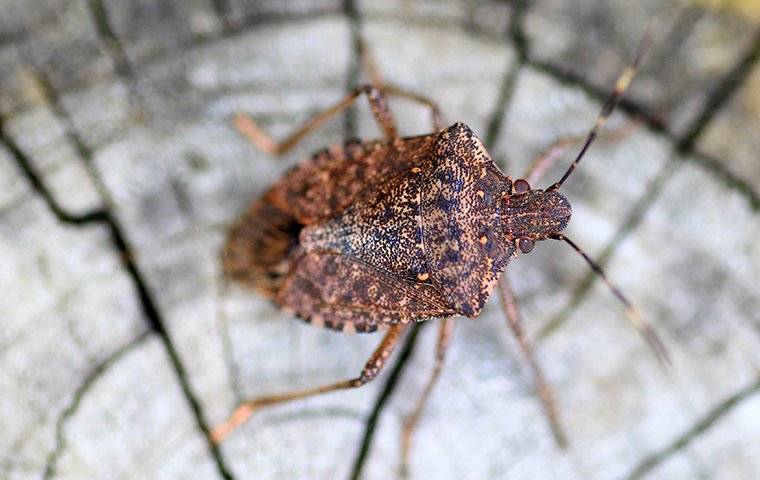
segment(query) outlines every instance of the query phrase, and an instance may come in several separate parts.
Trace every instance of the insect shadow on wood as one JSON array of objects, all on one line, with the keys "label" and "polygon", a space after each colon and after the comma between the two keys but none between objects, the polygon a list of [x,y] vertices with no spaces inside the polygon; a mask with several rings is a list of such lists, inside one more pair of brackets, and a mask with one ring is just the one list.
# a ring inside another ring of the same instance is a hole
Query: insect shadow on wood
[{"label": "insect shadow on wood", "polygon": [[[361,95],[367,98],[372,113],[384,136],[380,140],[353,141],[318,152],[291,170],[251,205],[231,228],[222,254],[225,275],[265,296],[285,310],[316,326],[346,333],[387,331],[357,377],[317,387],[254,398],[238,406],[228,420],[213,430],[211,439],[219,444],[258,409],[332,391],[360,387],[377,376],[411,323],[440,318],[434,367],[420,397],[404,423],[400,442],[402,473],[406,472],[413,433],[442,368],[457,316],[477,317],[497,284],[507,320],[531,368],[537,390],[556,441],[562,447],[566,441],[553,395],[523,331],[515,297],[504,273],[511,258],[531,252],[538,241],[561,240],[577,251],[623,304],[628,318],[664,364],[668,364],[667,352],[650,325],[643,321],[636,308],[608,278],[603,269],[562,232],[571,218],[571,204],[560,191],[598,135],[635,74],[650,38],[646,33],[632,63],[623,70],[587,137],[562,139],[535,160],[524,177],[515,180],[502,174],[480,140],[464,122],[447,126],[435,101],[383,82],[365,48],[363,58],[372,83],[358,87],[333,106],[313,117],[283,141],[274,141],[248,116],[236,115],[235,127],[261,150],[272,155],[283,155],[310,133],[352,105]],[[411,137],[399,137],[387,100],[388,95],[406,98],[430,108],[434,133]],[[581,149],[560,179],[543,190],[532,187],[564,148],[583,141]]]}]

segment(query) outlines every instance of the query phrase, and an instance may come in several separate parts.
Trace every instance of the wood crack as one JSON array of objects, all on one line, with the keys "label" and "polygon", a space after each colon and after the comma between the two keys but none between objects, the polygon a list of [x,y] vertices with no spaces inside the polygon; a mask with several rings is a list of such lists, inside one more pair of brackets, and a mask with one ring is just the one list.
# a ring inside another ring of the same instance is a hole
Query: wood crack
[{"label": "wood crack", "polygon": [[[200,403],[193,393],[189,380],[179,354],[166,328],[146,281],[141,274],[127,240],[110,207],[98,212],[98,220],[108,226],[114,250],[118,252],[123,266],[135,286],[143,313],[151,330],[159,335],[170,359],[171,364],[180,384],[183,394],[190,406],[198,429],[203,436],[220,475],[224,479],[232,479],[233,477],[223,460],[218,446],[211,441],[209,436],[210,428],[203,413]],[[64,127],[66,136],[84,161],[85,165],[103,200],[108,205],[112,204],[111,198],[92,162],[92,152],[77,132],[73,123],[59,101],[57,93],[44,76],[40,76],[40,83],[44,88],[46,97],[56,117]]]},{"label": "wood crack", "polygon": [[626,478],[628,480],[637,480],[644,477],[665,461],[686,448],[692,441],[701,436],[742,402],[760,391],[760,377],[755,382],[732,395],[712,409],[689,429],[663,449],[649,455],[636,466]]},{"label": "wood crack", "polygon": [[6,147],[14,159],[29,183],[35,193],[41,197],[49,209],[61,223],[79,226],[84,225],[103,222],[107,214],[104,209],[97,208],[82,214],[74,214],[69,212],[59,204],[52,193],[47,187],[42,177],[33,166],[31,161],[15,142],[14,140],[7,136],[2,127],[2,122],[0,122],[0,144]]},{"label": "wood crack", "polygon": [[135,83],[136,76],[134,70],[129,61],[124,49],[111,26],[103,0],[88,0],[88,4],[96,29],[108,52],[114,64],[117,75],[128,81],[131,85]]},{"label": "wood crack", "polygon": [[78,410],[85,395],[90,389],[103,375],[110,367],[121,359],[129,352],[143,343],[149,337],[151,332],[145,331],[137,337],[121,347],[104,360],[95,366],[75,391],[71,401],[64,409],[61,413],[56,422],[55,429],[55,446],[48,456],[43,473],[43,478],[48,479],[53,478],[56,474],[57,461],[65,449],[67,444],[63,431],[68,421]]},{"label": "wood crack", "polygon": [[[619,247],[641,222],[650,208],[654,205],[673,172],[681,165],[668,160],[658,174],[653,178],[637,201],[619,225],[613,237],[595,260],[602,268],[606,268],[607,264]],[[590,292],[592,287],[599,278],[593,271],[589,271],[571,293],[570,298],[562,309],[540,328],[536,336],[539,341],[544,340],[559,329],[569,318]]]},{"label": "wood crack", "polygon": [[678,151],[691,151],[695,142],[721,109],[734,95],[737,90],[745,81],[749,74],[760,58],[760,31],[758,31],[750,49],[738,63],[715,86],[710,93],[702,109],[684,135],[677,143]]}]

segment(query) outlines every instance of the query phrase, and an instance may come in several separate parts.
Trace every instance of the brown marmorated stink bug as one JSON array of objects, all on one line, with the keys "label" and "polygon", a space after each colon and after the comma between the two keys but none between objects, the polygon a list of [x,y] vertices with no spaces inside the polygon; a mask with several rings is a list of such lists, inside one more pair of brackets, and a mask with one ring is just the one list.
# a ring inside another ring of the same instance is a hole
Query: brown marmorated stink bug
[{"label": "brown marmorated stink bug", "polygon": [[[515,300],[503,273],[512,257],[532,251],[535,242],[549,239],[565,241],[582,256],[625,306],[627,316],[665,363],[666,351],[650,326],[642,321],[635,308],[607,278],[601,268],[562,232],[571,217],[571,206],[560,190],[602,128],[633,77],[645,49],[643,40],[633,62],[622,72],[574,161],[558,181],[542,191],[531,186],[557,155],[542,155],[523,178],[514,180],[502,174],[480,140],[464,122],[445,126],[437,104],[428,98],[383,83],[365,54],[372,83],[355,89],[337,104],[312,118],[283,142],[275,142],[248,117],[236,116],[236,127],[262,150],[273,155],[284,154],[302,138],[351,105],[361,95],[367,96],[372,113],[385,138],[381,140],[351,142],[319,152],[293,169],[254,202],[231,229],[222,256],[226,275],[263,295],[312,325],[348,333],[387,331],[358,377],[324,386],[254,398],[240,405],[227,421],[212,431],[212,441],[221,442],[257,409],[331,391],[360,387],[377,376],[403,334],[415,322],[441,317],[434,369],[401,434],[402,465],[406,465],[413,431],[442,367],[456,316],[477,317],[497,284],[506,315],[533,372],[537,389],[558,444],[565,443],[552,395],[521,328]],[[429,107],[435,132],[425,135],[403,138],[398,135],[385,94],[404,97]]]}]

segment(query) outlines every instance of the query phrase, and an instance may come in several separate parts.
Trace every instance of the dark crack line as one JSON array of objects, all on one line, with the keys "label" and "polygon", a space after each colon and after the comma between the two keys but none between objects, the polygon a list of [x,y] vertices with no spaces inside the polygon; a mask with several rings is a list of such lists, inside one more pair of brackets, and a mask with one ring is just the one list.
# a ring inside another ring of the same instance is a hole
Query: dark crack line
[{"label": "dark crack line", "polygon": [[527,62],[529,55],[529,46],[526,34],[524,32],[524,18],[527,12],[529,0],[515,0],[512,2],[513,8],[512,13],[512,17],[508,26],[508,33],[512,40],[517,51],[521,63]]},{"label": "dark crack line", "polygon": [[[510,20],[505,35],[505,40],[513,39],[516,57],[507,68],[500,84],[498,98],[488,121],[484,138],[484,142],[488,149],[493,151],[494,145],[498,142],[506,116],[512,102],[519,73],[524,65],[525,51],[524,45],[518,43],[517,39],[522,38],[522,24],[525,7],[524,0],[518,0],[513,3]],[[497,161],[504,171],[508,171],[508,159],[502,158]]]},{"label": "dark crack line", "polygon": [[210,427],[203,414],[200,403],[195,396],[189,381],[188,376],[179,354],[166,328],[146,283],[142,277],[130,251],[124,236],[110,211],[106,211],[106,223],[109,227],[114,248],[119,253],[123,264],[136,288],[143,312],[153,332],[157,333],[161,339],[177,377],[184,396],[188,402],[196,421],[196,425],[206,440],[207,445],[221,477],[227,480],[234,478],[223,460],[218,446],[210,441]]},{"label": "dark crack line", "polygon": [[[643,220],[646,214],[659,197],[665,185],[675,171],[682,164],[671,160],[666,161],[659,173],[651,180],[642,194],[628,213],[623,221],[618,227],[613,237],[599,256],[595,258],[598,264],[604,268],[620,246]],[[566,305],[537,332],[537,339],[543,340],[559,329],[568,319],[590,292],[598,277],[594,272],[589,271],[572,292]]]},{"label": "dark crack line", "polygon": [[[199,402],[194,394],[179,354],[165,326],[155,302],[150,293],[147,283],[142,276],[124,235],[110,207],[100,213],[101,220],[109,228],[114,249],[119,253],[123,268],[127,271],[136,289],[143,313],[152,331],[159,335],[165,347],[184,395],[193,413],[198,429],[202,432],[221,478],[232,479],[233,477],[223,460],[219,447],[210,440],[210,427],[204,416]],[[110,197],[93,165],[91,150],[76,132],[75,127],[61,103],[53,86],[42,75],[40,83],[51,108],[59,122],[64,126],[65,135],[83,160],[89,173],[105,202],[110,205]]]},{"label": "dark crack line", "polygon": [[[725,185],[743,195],[754,212],[760,211],[760,193],[754,191],[753,187],[745,180],[740,178],[727,169],[723,163],[712,157],[696,150],[693,145],[695,140],[685,141],[670,131],[662,120],[652,115],[639,105],[623,97],[618,105],[620,110],[638,119],[651,131],[662,135],[675,145],[678,153],[686,159],[704,167]],[[612,89],[599,89],[578,75],[549,63],[528,58],[526,65],[540,72],[548,75],[565,85],[581,89],[587,94],[599,101],[605,101]],[[726,102],[730,97],[725,90],[721,90],[725,96],[720,102]]]},{"label": "dark crack line", "polygon": [[214,37],[205,37],[197,39],[188,43],[188,46],[198,46],[203,45],[223,39],[233,37],[247,32],[263,25],[277,25],[295,22],[311,21],[321,17],[335,16],[341,13],[340,9],[335,9],[331,7],[322,8],[306,13],[260,13],[248,14],[237,20],[229,20],[228,24],[228,28],[224,30],[222,34]]},{"label": "dark crack line", "polygon": [[68,224],[79,225],[89,224],[95,222],[101,222],[104,220],[106,213],[104,209],[95,209],[89,212],[82,214],[73,214],[67,211],[58,203],[53,194],[49,191],[41,177],[32,164],[30,160],[13,139],[6,135],[0,122],[0,143],[6,147],[13,157],[34,191],[44,200],[50,210],[60,222]]},{"label": "dark crack line", "polygon": [[697,438],[709,429],[740,403],[760,391],[760,378],[752,384],[739,391],[722,402],[710,411],[688,430],[663,449],[648,456],[633,469],[631,473],[627,476],[627,480],[636,480],[642,478],[653,470],[664,461],[682,450],[689,445],[691,441]]},{"label": "dark crack line", "polygon": [[[352,49],[349,62],[347,83],[346,88],[347,92],[356,87],[359,82],[362,65],[361,50],[363,40],[361,34],[361,17],[355,4],[354,0],[344,0],[343,5],[343,13],[348,18],[349,26],[349,36],[348,43]],[[344,140],[348,140],[356,137],[358,128],[356,109],[353,105],[346,112],[343,117],[344,123]]]},{"label": "dark crack line", "polygon": [[67,445],[63,430],[67,422],[77,411],[85,395],[95,383],[114,364],[135,348],[140,345],[150,336],[151,332],[146,331],[137,337],[121,347],[100,363],[88,374],[80,385],[75,391],[72,399],[68,406],[65,407],[58,418],[55,427],[55,444],[54,448],[48,456],[42,478],[49,479],[55,476],[58,459],[63,452]]},{"label": "dark crack line", "polygon": [[[613,89],[612,85],[608,88],[600,88],[594,85],[580,75],[560,66],[555,65],[549,62],[528,57],[525,64],[540,72],[550,76],[562,84],[570,87],[579,88],[585,93],[600,102],[606,101]],[[667,127],[664,121],[630,99],[622,97],[617,105],[617,109],[637,118],[650,130],[663,135],[676,144],[679,140]]]},{"label": "dark crack line", "polygon": [[88,0],[88,5],[97,31],[115,65],[116,74],[121,77],[128,80],[130,84],[134,84],[136,77],[134,70],[131,65],[124,49],[111,26],[103,0]]},{"label": "dark crack line", "polygon": [[[496,103],[488,121],[486,131],[484,137],[484,142],[487,148],[492,152],[494,146],[498,141],[500,136],[513,98],[518,76],[523,64],[519,57],[508,66],[500,85],[498,97]],[[504,172],[509,170],[509,163],[507,158],[495,159]]]},{"label": "dark crack line", "polygon": [[755,37],[751,47],[747,54],[736,64],[710,92],[702,110],[686,133],[677,143],[679,151],[690,151],[698,138],[720,110],[734,95],[737,90],[744,82],[752,69],[757,63],[760,58],[760,31]]},{"label": "dark crack line", "polygon": [[379,418],[400,381],[403,372],[407,365],[415,346],[419,332],[427,323],[417,323],[413,325],[409,334],[388,377],[379,394],[369,415],[367,416],[365,429],[360,446],[349,477],[352,480],[358,480],[360,477],[372,444],[374,437],[375,431]]},{"label": "dark crack line", "polygon": [[[107,221],[108,211],[103,208],[97,208],[85,214],[72,214],[64,209],[57,201],[52,193],[45,184],[42,173],[36,170],[33,163],[13,139],[5,133],[2,122],[0,117],[0,143],[7,147],[35,191],[46,203],[51,211],[61,222],[74,225],[82,225]],[[95,178],[87,161],[91,157],[91,153],[78,136],[70,134],[74,126],[63,108],[55,90],[46,74],[41,71],[34,71],[34,78],[42,94],[44,102],[51,110],[57,121],[63,126],[65,139],[73,146],[81,161],[83,161],[91,179]],[[104,199],[102,190],[96,183],[102,202]]]},{"label": "dark crack line", "polygon": [[711,156],[692,150],[688,154],[684,159],[701,166],[726,186],[742,195],[746,200],[752,211],[756,213],[760,213],[760,192],[756,191],[752,185],[746,180],[738,176],[729,170],[723,163]]},{"label": "dark crack line", "polygon": [[222,26],[223,30],[229,31],[232,27],[229,17],[230,7],[229,0],[211,0],[211,5],[219,21]]}]

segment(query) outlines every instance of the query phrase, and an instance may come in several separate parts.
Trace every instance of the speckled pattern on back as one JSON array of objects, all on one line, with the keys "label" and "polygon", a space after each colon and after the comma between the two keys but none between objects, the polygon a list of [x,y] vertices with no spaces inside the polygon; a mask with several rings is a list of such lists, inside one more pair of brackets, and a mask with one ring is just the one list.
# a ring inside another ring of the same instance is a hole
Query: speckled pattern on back
[{"label": "speckled pattern on back", "polygon": [[352,142],[317,153],[303,164],[294,168],[257,201],[232,229],[224,253],[225,270],[231,277],[267,295],[285,309],[318,326],[350,332],[370,332],[396,324],[456,315],[477,317],[516,249],[514,231],[535,230],[534,217],[518,211],[524,206],[529,209],[535,204],[512,195],[512,181],[498,170],[481,141],[466,124],[457,123],[446,129],[429,135],[384,141]]}]

